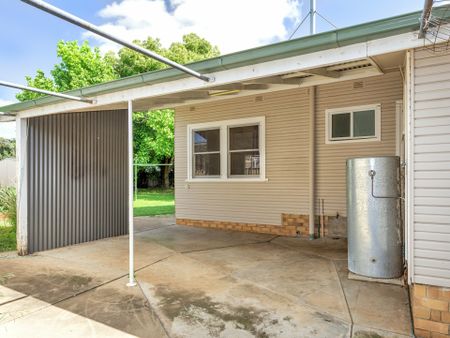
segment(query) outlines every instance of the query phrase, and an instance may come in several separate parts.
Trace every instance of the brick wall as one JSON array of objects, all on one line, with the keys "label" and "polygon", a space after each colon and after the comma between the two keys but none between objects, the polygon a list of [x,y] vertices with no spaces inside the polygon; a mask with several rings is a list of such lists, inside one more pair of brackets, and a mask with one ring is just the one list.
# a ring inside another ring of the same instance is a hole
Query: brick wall
[{"label": "brick wall", "polygon": [[[253,223],[246,223],[223,221],[202,220],[194,219],[177,218],[176,223],[180,225],[227,230],[258,233],[265,233],[283,236],[295,236],[309,238],[309,215],[291,214],[282,213],[281,216],[281,225],[276,225]],[[324,236],[336,237],[335,231],[330,231],[329,223],[331,227],[333,220],[336,217],[324,216],[325,231]],[[315,238],[319,238],[320,221],[319,217],[316,217],[315,224]],[[347,237],[338,235],[337,237]]]},{"label": "brick wall", "polygon": [[302,237],[308,237],[308,215],[282,214],[281,217],[281,225],[276,225],[252,223],[244,223],[224,221],[201,220],[177,218],[175,223],[182,225],[217,229],[238,231],[245,232],[262,233],[293,237],[298,235]]},{"label": "brick wall", "polygon": [[450,288],[445,288],[419,284],[414,284],[411,288],[411,301],[413,313],[415,333],[417,337],[435,338],[450,337]]}]

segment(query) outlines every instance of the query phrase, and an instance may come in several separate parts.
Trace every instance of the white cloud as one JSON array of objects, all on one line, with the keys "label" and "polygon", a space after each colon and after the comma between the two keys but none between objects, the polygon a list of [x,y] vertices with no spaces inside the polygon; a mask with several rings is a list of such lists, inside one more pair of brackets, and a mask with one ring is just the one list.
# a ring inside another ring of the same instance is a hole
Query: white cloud
[{"label": "white cloud", "polygon": [[[15,138],[15,126],[16,126],[15,122],[0,122],[0,137],[11,139],[11,138]],[[13,103],[13,101],[6,100],[0,99],[0,107],[8,105]]]},{"label": "white cloud", "polygon": [[[164,46],[168,47],[172,41],[181,41],[182,35],[193,32],[206,39],[220,48],[222,54],[233,52],[286,39],[289,33],[286,29],[284,24],[287,19],[298,23],[300,15],[300,0],[169,0],[172,11],[168,11],[163,0],[123,0],[108,5],[99,12],[100,16],[106,19],[107,23],[101,26],[105,30],[128,41],[136,39],[144,39],[150,36],[159,38]],[[120,48],[116,44],[109,42],[90,33],[85,33],[85,37],[93,38],[99,41],[102,51],[113,50]]]}]

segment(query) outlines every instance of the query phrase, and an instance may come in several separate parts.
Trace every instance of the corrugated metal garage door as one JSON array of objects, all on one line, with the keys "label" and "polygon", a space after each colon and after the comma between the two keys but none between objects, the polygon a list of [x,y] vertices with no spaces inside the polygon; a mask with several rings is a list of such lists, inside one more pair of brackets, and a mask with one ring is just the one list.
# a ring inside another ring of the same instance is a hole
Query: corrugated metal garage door
[{"label": "corrugated metal garage door", "polygon": [[128,173],[127,158],[127,110],[116,110],[52,115],[29,119],[28,136],[28,239],[29,253],[115,236],[126,234],[128,229],[127,177]]}]

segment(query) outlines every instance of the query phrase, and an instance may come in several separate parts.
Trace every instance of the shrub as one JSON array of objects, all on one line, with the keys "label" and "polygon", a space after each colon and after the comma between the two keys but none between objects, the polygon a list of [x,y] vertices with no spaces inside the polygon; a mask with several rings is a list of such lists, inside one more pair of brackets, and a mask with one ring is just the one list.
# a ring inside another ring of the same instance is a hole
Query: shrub
[{"label": "shrub", "polygon": [[11,225],[16,226],[17,213],[16,212],[16,189],[12,187],[0,187],[0,210],[6,217],[11,224]]}]

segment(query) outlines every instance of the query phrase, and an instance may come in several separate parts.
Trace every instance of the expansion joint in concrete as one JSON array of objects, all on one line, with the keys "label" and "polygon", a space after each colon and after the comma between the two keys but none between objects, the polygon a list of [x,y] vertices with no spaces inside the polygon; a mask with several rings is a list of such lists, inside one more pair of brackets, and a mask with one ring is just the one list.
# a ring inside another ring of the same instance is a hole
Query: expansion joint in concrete
[{"label": "expansion joint in concrete", "polygon": [[350,308],[348,300],[346,296],[345,291],[343,287],[341,279],[339,275],[337,267],[334,261],[333,260],[329,260],[332,262],[339,284],[343,297],[345,301],[346,307],[349,315],[350,321],[350,337],[354,336],[353,335],[353,330],[354,322]]}]

